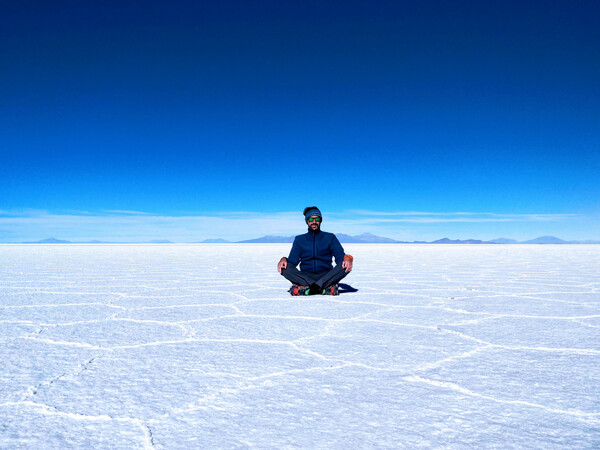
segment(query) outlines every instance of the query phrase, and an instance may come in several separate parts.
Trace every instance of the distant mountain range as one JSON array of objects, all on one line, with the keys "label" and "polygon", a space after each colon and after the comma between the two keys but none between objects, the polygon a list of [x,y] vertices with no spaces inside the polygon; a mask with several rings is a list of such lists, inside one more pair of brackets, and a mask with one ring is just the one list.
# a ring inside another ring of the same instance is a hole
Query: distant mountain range
[{"label": "distant mountain range", "polygon": [[26,244],[72,244],[70,243],[79,244],[122,244],[141,243],[164,244],[171,244],[175,242],[168,240],[153,240],[145,242],[112,242],[96,240],[86,241],[79,241],[75,242],[67,240],[62,240],[54,238],[48,238],[37,241],[31,242],[20,242]]},{"label": "distant mountain range", "polygon": [[[444,238],[433,241],[400,241],[389,238],[378,236],[368,233],[352,236],[346,234],[338,233],[336,235],[341,243],[377,243],[420,244],[600,244],[600,241],[587,240],[583,241],[566,241],[553,236],[543,236],[535,239],[524,241],[518,241],[513,239],[499,238],[488,241],[473,239],[468,239],[464,240]],[[294,236],[285,237],[279,236],[265,236],[260,238],[243,241],[239,243],[293,243]]]},{"label": "distant mountain range", "polygon": [[353,236],[348,235],[340,233],[335,235],[337,236],[339,241],[345,243],[395,243],[399,242],[389,238],[377,236],[370,233],[364,233],[359,235]]},{"label": "distant mountain range", "polygon": [[[513,239],[499,238],[488,241],[484,241],[475,239],[457,240],[446,238],[433,241],[400,241],[389,238],[377,236],[370,233],[365,233],[354,236],[340,233],[336,235],[341,243],[364,243],[411,244],[600,244],[600,241],[591,240],[573,241],[566,241],[553,236],[542,236],[531,240],[523,241],[517,241]],[[276,236],[268,235],[262,237],[248,240],[238,241],[230,241],[218,238],[216,239],[207,239],[196,243],[293,243],[295,236]],[[28,244],[61,244],[76,243],[66,240],[62,240],[54,238],[49,238],[34,242],[22,242]],[[167,240],[152,240],[144,243],[163,244],[170,244],[174,242]],[[77,243],[132,243],[134,242],[105,242],[95,240]]]},{"label": "distant mountain range", "polygon": [[48,238],[35,242],[23,242],[26,243],[30,243],[49,244],[57,244],[72,243],[69,241],[65,240],[61,240],[54,238]]},{"label": "distant mountain range", "polygon": [[239,241],[239,243],[292,243],[294,240],[294,236],[287,237],[277,236],[272,236],[268,235],[263,237],[254,239],[248,240]]}]

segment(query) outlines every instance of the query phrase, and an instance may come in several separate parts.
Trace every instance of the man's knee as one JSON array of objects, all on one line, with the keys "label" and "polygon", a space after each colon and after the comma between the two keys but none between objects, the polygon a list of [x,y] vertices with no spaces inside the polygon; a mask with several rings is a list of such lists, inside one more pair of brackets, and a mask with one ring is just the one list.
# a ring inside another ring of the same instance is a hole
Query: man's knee
[{"label": "man's knee", "polygon": [[285,268],[282,268],[281,273],[281,275],[288,279],[290,279],[290,277],[297,277],[300,273],[296,267],[289,265]]},{"label": "man's knee", "polygon": [[294,267],[290,265],[288,265],[284,268],[282,268],[281,272],[282,276],[284,273],[288,273],[293,272]]}]

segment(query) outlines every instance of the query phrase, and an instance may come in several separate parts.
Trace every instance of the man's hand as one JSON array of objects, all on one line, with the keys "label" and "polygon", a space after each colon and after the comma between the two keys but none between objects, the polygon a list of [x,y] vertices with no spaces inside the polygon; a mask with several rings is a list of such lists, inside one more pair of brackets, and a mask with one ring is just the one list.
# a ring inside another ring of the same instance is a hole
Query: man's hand
[{"label": "man's hand", "polygon": [[281,274],[282,270],[287,268],[287,259],[286,257],[282,257],[279,262],[277,266],[277,269],[280,274]]},{"label": "man's hand", "polygon": [[353,265],[353,257],[349,255],[345,255],[343,260],[342,267],[345,269],[346,273],[350,273],[352,271]]}]

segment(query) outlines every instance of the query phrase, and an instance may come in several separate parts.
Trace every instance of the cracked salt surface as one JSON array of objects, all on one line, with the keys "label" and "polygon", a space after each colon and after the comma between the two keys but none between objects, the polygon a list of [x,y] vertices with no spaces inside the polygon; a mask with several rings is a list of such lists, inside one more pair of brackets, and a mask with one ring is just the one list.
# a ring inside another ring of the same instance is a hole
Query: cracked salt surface
[{"label": "cracked salt surface", "polygon": [[287,282],[273,270],[278,258],[289,251],[289,245],[229,245],[0,245],[0,340],[3,364],[0,368],[0,448],[74,448],[325,447],[424,447],[599,448],[600,435],[600,246],[516,246],[346,245],[356,262],[353,274],[345,280],[359,291],[334,297],[290,298]]}]

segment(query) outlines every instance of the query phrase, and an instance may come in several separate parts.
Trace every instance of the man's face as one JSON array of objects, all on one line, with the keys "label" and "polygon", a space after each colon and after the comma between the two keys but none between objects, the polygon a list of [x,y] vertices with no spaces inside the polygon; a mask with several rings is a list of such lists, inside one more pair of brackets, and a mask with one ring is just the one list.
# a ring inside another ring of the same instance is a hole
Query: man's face
[{"label": "man's face", "polygon": [[307,221],[309,228],[311,231],[315,231],[320,229],[321,219],[319,216],[313,215],[308,218]]}]

